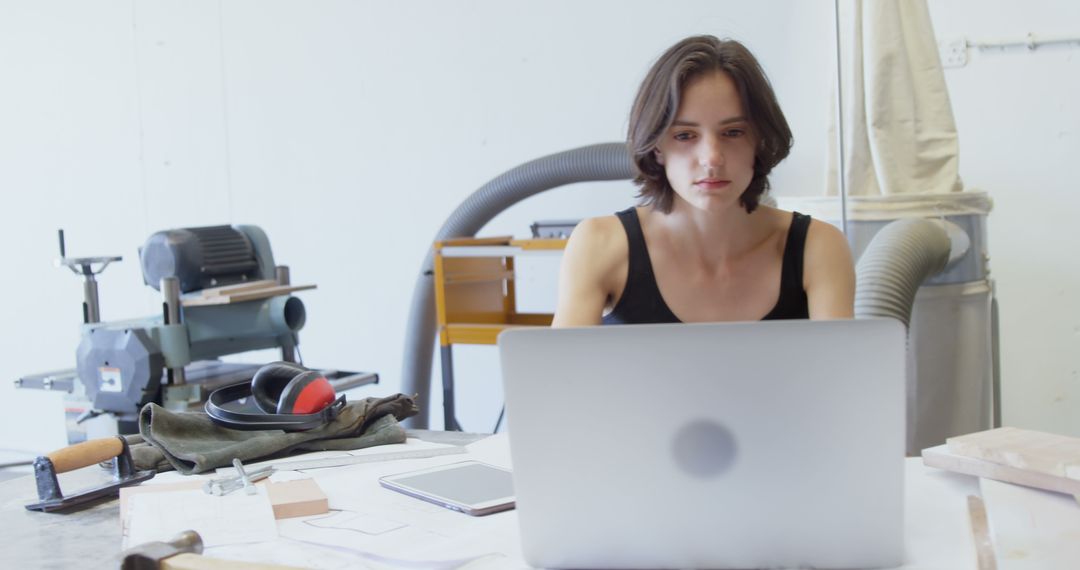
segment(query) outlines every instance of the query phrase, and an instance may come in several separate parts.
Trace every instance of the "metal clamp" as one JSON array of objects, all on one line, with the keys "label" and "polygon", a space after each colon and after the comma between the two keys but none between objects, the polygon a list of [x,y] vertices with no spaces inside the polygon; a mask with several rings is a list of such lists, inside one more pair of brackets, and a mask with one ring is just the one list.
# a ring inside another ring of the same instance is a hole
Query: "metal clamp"
[{"label": "metal clamp", "polygon": [[275,471],[271,465],[249,472],[245,471],[241,462],[238,458],[234,458],[232,464],[237,471],[238,475],[218,478],[205,482],[203,486],[204,492],[212,495],[223,496],[244,487],[246,494],[255,494],[256,490],[252,483],[268,477]]}]

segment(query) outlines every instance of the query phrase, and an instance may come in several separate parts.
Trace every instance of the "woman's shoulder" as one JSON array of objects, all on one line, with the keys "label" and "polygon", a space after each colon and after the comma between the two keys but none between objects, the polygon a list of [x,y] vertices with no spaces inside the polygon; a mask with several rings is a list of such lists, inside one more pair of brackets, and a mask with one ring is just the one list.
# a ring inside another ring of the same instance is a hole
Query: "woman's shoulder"
[{"label": "woman's shoulder", "polygon": [[807,241],[807,247],[814,247],[818,249],[825,249],[829,250],[841,247],[846,250],[848,246],[846,237],[842,231],[836,226],[831,223],[806,216],[808,218]]},{"label": "woman's shoulder", "polygon": [[617,215],[602,216],[587,218],[577,224],[571,234],[566,247],[566,255],[587,259],[590,265],[603,272],[617,265],[620,261],[624,262],[628,254],[628,238],[621,222]]},{"label": "woman's shoulder", "polygon": [[769,206],[763,205],[759,207],[769,214],[772,224],[786,231],[790,228],[802,224],[807,226],[807,241],[822,241],[834,244],[838,239],[847,243],[842,231],[831,223],[814,218],[807,214],[803,214],[797,211],[791,211]]},{"label": "woman's shoulder", "polygon": [[626,236],[623,224],[618,215],[612,215],[593,217],[584,219],[576,225],[570,237],[571,243],[576,242],[590,245],[601,248],[610,247],[621,242],[626,243]]},{"label": "woman's shoulder", "polygon": [[852,256],[846,236],[838,227],[829,222],[810,218],[805,241],[804,252],[804,266],[813,271],[821,271],[832,272],[842,269],[846,272],[852,265]]}]

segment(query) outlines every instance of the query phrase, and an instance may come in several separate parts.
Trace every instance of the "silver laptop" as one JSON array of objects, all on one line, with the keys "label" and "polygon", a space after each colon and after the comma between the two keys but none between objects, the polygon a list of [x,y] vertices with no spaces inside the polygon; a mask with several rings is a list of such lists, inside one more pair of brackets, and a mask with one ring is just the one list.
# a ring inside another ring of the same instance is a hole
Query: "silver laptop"
[{"label": "silver laptop", "polygon": [[851,320],[589,327],[572,329],[511,329],[499,337],[520,532],[526,559],[533,566],[555,568],[745,568],[776,567],[854,568],[899,566],[903,560],[903,489],[905,378],[905,330],[895,320]]}]

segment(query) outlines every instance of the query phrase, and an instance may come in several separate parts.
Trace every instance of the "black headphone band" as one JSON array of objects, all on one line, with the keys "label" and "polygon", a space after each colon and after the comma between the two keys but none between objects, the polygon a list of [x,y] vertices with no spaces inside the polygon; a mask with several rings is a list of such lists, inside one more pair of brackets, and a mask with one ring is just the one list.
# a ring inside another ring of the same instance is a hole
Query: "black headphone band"
[{"label": "black headphone band", "polygon": [[288,385],[300,375],[312,372],[303,366],[290,362],[278,361],[261,366],[251,379],[251,394],[258,408],[268,414],[280,413],[279,400]]},{"label": "black headphone band", "polygon": [[271,430],[302,431],[319,427],[333,420],[345,406],[345,396],[341,395],[330,405],[318,412],[309,414],[281,414],[247,413],[228,410],[223,407],[226,403],[252,396],[251,391],[251,383],[245,381],[220,388],[212,392],[205,405],[205,411],[214,423],[231,429],[244,430]]}]

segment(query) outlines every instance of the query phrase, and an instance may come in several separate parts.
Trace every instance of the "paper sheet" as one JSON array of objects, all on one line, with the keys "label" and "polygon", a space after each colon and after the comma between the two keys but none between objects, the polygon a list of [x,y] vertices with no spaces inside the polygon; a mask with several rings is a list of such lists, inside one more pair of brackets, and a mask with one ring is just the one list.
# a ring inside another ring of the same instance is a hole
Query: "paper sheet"
[{"label": "paper sheet", "polygon": [[1080,563],[1080,506],[1073,496],[986,479],[981,479],[980,485],[992,532],[997,563],[1000,570],[1040,570],[1046,568],[1076,568]]},{"label": "paper sheet", "polygon": [[204,549],[204,555],[215,558],[253,563],[276,564],[316,570],[336,570],[375,569],[382,570],[387,567],[370,565],[355,553],[339,552],[316,546],[280,538],[275,541],[261,543],[213,547]]},{"label": "paper sheet", "polygon": [[184,530],[194,530],[199,533],[206,547],[243,543],[274,541],[278,536],[276,524],[271,506],[262,487],[258,485],[256,495],[237,492],[222,496],[208,495],[200,489],[142,493],[130,496],[127,532],[124,541],[124,548],[154,541],[168,541]]},{"label": "paper sheet", "polygon": [[369,536],[375,536],[404,527],[405,523],[393,520],[392,518],[348,511],[333,511],[329,515],[306,519],[304,523],[317,528],[337,529],[354,531]]},{"label": "paper sheet", "polygon": [[[446,449],[457,447],[452,445],[427,442],[413,438],[408,438],[405,443],[380,445],[362,449],[342,451],[319,451],[251,463],[243,465],[246,471],[252,471],[267,465],[321,459],[345,458],[381,455],[392,455],[398,453],[413,453]],[[220,476],[231,476],[236,474],[235,469],[231,467],[220,467],[215,472]],[[316,469],[302,469],[301,472],[315,472],[325,469],[336,469],[340,467],[329,467]],[[391,457],[383,461],[394,461]]]},{"label": "paper sheet", "polygon": [[311,472],[327,495],[331,509],[342,512],[320,521],[299,519],[279,522],[279,534],[290,539],[358,553],[368,558],[431,564],[438,562],[452,565],[467,562],[483,565],[494,560],[507,561],[507,549],[520,562],[516,514],[512,511],[480,517],[472,517],[380,487],[378,477],[468,460],[476,460],[502,466],[510,463],[506,437],[497,437],[487,445],[469,446],[467,454],[363,464]]},{"label": "paper sheet", "polygon": [[491,436],[466,446],[471,459],[512,470],[509,440],[509,436],[507,432],[502,432]]},{"label": "paper sheet", "polygon": [[925,465],[917,458],[907,458],[905,462],[905,560],[904,569],[925,569],[938,568],[973,569],[977,568],[976,551],[967,506],[966,495],[978,494],[977,478],[965,475],[936,469]]},{"label": "paper sheet", "polygon": [[[235,518],[250,509],[240,507],[218,515],[226,528],[196,527],[195,521],[205,514],[205,508],[184,511],[195,503],[220,496],[187,497],[190,504],[182,499],[155,499],[132,512],[136,541],[168,539],[183,529],[194,528],[204,535],[207,555],[243,560],[283,563],[304,567],[333,569],[344,568],[421,568],[430,569],[466,567],[470,569],[525,568],[518,538],[516,513],[512,511],[481,517],[471,517],[382,488],[377,482],[380,476],[473,459],[507,468],[510,464],[509,445],[504,433],[468,446],[466,454],[367,463],[333,468],[274,473],[270,480],[312,476],[328,496],[331,514],[276,521],[276,532],[262,535],[238,533],[236,528],[251,526]],[[411,439],[404,444],[381,446],[347,453],[359,455],[453,447]],[[319,452],[290,458],[344,456],[345,452]],[[144,522],[169,511],[173,514],[160,524]],[[240,492],[223,497],[245,500]],[[176,524],[164,523],[170,517]],[[260,543],[238,544],[250,540]],[[272,512],[266,518],[273,523]]]}]

